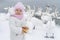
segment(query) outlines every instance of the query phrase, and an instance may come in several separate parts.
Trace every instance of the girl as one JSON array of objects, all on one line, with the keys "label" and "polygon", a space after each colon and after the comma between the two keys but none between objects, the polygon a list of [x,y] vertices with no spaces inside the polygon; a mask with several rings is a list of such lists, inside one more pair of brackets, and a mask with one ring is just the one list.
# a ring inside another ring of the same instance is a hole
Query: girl
[{"label": "girl", "polygon": [[23,32],[24,33],[26,33],[28,29],[29,28],[23,25],[25,25],[27,20],[27,16],[25,14],[25,9],[24,5],[20,2],[18,3],[14,6],[14,14],[10,16],[10,22],[11,34],[11,40],[23,40],[24,38]]}]

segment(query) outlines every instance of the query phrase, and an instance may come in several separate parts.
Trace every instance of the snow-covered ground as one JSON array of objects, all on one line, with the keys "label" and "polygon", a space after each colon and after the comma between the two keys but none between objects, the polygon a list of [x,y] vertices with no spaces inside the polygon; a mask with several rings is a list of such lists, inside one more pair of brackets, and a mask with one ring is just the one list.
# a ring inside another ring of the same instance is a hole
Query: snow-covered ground
[{"label": "snow-covered ground", "polygon": [[[10,40],[10,31],[9,24],[9,20],[7,20],[7,16],[5,14],[1,14],[0,17],[0,40]],[[55,28],[55,32],[54,35],[55,33],[55,38],[53,39],[46,38],[42,37],[44,38],[40,37],[41,40],[60,40],[60,27],[58,26],[56,26]],[[45,33],[43,32],[42,30],[43,34]],[[42,36],[43,36],[43,35],[42,34]],[[12,38],[12,40],[13,40],[13,39]]]},{"label": "snow-covered ground", "polygon": [[56,26],[55,35],[55,40],[60,40],[60,26]]},{"label": "snow-covered ground", "polygon": [[0,40],[10,40],[10,33],[9,22],[7,19],[7,16],[4,14],[0,14]]}]

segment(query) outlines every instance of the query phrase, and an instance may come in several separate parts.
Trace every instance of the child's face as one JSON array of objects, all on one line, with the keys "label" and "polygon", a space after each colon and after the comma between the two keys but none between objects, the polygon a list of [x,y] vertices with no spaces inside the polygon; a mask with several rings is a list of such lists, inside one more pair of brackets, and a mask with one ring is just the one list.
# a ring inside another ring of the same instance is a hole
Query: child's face
[{"label": "child's face", "polygon": [[22,10],[20,9],[16,9],[15,12],[16,15],[21,15],[22,14]]}]

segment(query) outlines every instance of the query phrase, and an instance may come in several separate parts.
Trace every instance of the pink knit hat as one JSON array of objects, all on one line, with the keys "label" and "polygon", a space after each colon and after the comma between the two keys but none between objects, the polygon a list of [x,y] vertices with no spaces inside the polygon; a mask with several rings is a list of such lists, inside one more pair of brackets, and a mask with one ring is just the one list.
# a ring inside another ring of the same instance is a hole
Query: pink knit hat
[{"label": "pink knit hat", "polygon": [[16,9],[20,9],[24,12],[25,7],[24,7],[23,3],[19,2],[14,6],[14,11]]}]

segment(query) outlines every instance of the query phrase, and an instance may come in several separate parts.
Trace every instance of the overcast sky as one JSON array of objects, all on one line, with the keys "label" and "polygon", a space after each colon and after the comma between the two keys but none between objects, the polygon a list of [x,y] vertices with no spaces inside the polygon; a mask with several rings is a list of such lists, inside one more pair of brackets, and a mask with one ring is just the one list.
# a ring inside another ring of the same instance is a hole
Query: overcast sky
[{"label": "overcast sky", "polygon": [[0,0],[0,12],[1,12],[5,11],[2,9],[5,7],[12,6],[18,2],[20,1],[20,2],[24,3],[25,6],[27,4],[30,5],[31,7],[36,6],[34,7],[39,7],[39,6],[44,8],[47,4],[50,4],[50,6],[55,5],[56,5],[56,6],[60,12],[60,0]]}]

